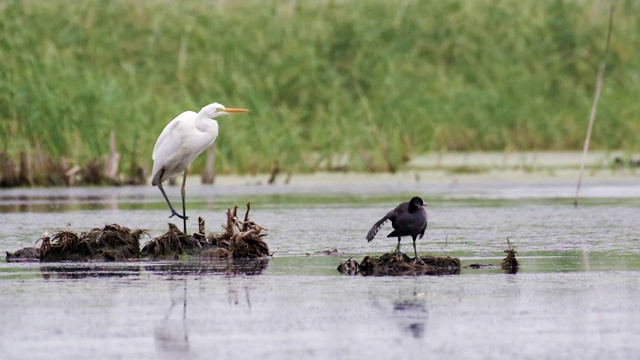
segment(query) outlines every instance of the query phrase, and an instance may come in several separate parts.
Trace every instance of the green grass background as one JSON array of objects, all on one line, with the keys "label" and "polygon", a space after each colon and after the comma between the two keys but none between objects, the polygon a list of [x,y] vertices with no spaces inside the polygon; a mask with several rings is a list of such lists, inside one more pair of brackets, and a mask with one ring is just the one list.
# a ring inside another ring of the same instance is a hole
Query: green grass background
[{"label": "green grass background", "polygon": [[[342,0],[304,1],[300,0],[192,1],[146,0],[0,1],[0,151],[11,156],[37,149],[54,158],[63,156],[79,164],[109,152],[109,133],[115,129],[124,170],[134,161],[151,168],[151,150],[164,125],[187,108],[196,111],[210,102],[251,109],[251,113],[221,118],[215,165],[218,172],[254,173],[270,170],[276,161],[290,171],[307,171],[344,161],[351,170],[393,170],[416,154],[432,151],[498,150],[502,151],[582,149],[595,86],[596,71],[604,50],[611,1],[565,0],[514,1],[502,0]],[[593,149],[637,151],[640,146],[640,1],[617,1],[610,53],[592,141]],[[194,173],[204,168],[203,156],[194,163]]]}]

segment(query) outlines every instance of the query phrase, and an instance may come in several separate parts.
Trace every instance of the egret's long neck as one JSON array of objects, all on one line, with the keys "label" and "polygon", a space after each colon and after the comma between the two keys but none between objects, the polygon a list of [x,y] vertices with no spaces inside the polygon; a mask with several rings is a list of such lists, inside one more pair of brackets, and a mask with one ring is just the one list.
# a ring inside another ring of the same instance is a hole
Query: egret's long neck
[{"label": "egret's long neck", "polygon": [[206,132],[210,129],[215,126],[217,126],[217,122],[216,121],[205,116],[199,113],[196,117],[195,122],[195,126],[197,130],[202,132]]}]

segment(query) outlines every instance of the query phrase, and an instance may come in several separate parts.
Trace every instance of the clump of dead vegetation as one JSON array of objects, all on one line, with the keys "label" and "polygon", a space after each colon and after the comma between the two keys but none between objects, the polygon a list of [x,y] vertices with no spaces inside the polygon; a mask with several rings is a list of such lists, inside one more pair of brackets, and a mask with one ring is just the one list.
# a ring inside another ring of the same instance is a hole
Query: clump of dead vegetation
[{"label": "clump of dead vegetation", "polygon": [[233,258],[256,258],[270,255],[268,247],[266,243],[261,239],[267,235],[261,232],[267,229],[249,219],[250,203],[248,203],[243,222],[237,216],[238,207],[236,205],[233,210],[228,209],[227,214],[227,222],[223,227],[226,231],[221,234],[210,234],[208,239],[211,243],[229,250]]},{"label": "clump of dead vegetation", "polygon": [[400,276],[411,275],[415,276],[422,275],[450,275],[459,273],[461,267],[460,260],[456,258],[427,256],[415,259],[411,259],[405,253],[387,253],[379,257],[366,256],[359,264],[356,260],[349,259],[344,263],[340,264],[337,269],[340,273],[348,275],[355,275],[359,273],[364,276]]},{"label": "clump of dead vegetation", "polygon": [[509,239],[507,238],[508,249],[503,251],[508,255],[502,260],[501,265],[502,270],[506,273],[513,274],[517,273],[519,266],[518,261],[516,257],[517,251],[516,253],[516,248],[511,245]]},{"label": "clump of dead vegetation", "polygon": [[199,217],[199,231],[191,236],[184,234],[174,224],[169,224],[169,231],[163,235],[152,240],[145,245],[142,250],[142,255],[157,258],[177,258],[182,254],[199,256],[205,258],[254,259],[271,255],[267,243],[262,239],[268,234],[264,233],[266,229],[249,218],[250,204],[248,202],[243,221],[237,216],[238,206],[227,210],[227,221],[223,226],[224,232],[219,234],[211,233],[205,237],[205,220]]},{"label": "clump of dead vegetation", "polygon": [[465,269],[474,270],[495,270],[500,269],[504,272],[508,274],[517,274],[519,267],[518,261],[516,257],[517,252],[514,246],[513,247],[507,237],[507,241],[508,249],[503,251],[508,255],[502,260],[500,265],[492,263],[487,264],[479,263],[474,263],[464,266]]},{"label": "clump of dead vegetation", "polygon": [[166,257],[173,257],[177,258],[178,255],[186,254],[193,255],[197,253],[203,249],[203,242],[197,237],[193,236],[189,236],[178,229],[173,223],[169,223],[169,228],[167,232],[162,235],[155,238],[145,244],[141,251],[142,257],[151,257],[155,258]]},{"label": "clump of dead vegetation", "polygon": [[6,252],[6,262],[35,262],[39,261],[40,255],[39,248],[33,247],[25,247],[27,248],[20,249],[14,252]]},{"label": "clump of dead vegetation", "polygon": [[7,252],[7,261],[38,261],[46,262],[69,261],[122,261],[143,258],[178,260],[183,255],[204,259],[256,259],[271,256],[267,243],[263,240],[266,228],[249,219],[250,205],[249,202],[242,221],[238,216],[238,206],[227,210],[227,221],[223,226],[224,232],[218,234],[212,233],[205,237],[205,221],[199,217],[199,231],[189,236],[179,230],[174,224],[170,224],[167,233],[148,241],[140,251],[140,237],[148,231],[140,229],[133,230],[116,224],[107,225],[103,228],[97,228],[80,234],[67,230],[57,232],[51,236],[47,233],[37,241],[41,243],[39,248],[25,248],[12,253]]},{"label": "clump of dead vegetation", "polygon": [[70,231],[61,231],[56,233],[52,236],[46,234],[40,239],[41,243],[39,250],[41,262],[52,262],[69,260],[72,261],[122,261],[130,259],[137,259],[140,255],[140,238],[142,234],[146,234],[146,230],[138,229],[134,230],[115,224],[111,224],[101,228],[97,228],[84,232],[79,235]]},{"label": "clump of dead vegetation", "polygon": [[[458,274],[462,268],[460,260],[456,258],[446,257],[427,256],[416,259],[409,258],[406,254],[393,252],[385,254],[379,257],[365,256],[361,262],[350,259],[339,265],[337,269],[341,274],[350,275],[360,274],[366,276],[398,276],[411,275],[415,276],[420,275],[447,275]],[[501,270],[506,273],[511,274],[517,274],[519,266],[516,249],[507,238],[508,249],[504,250],[506,256],[501,262],[500,267],[496,264],[485,264],[475,263],[464,266],[465,269],[475,270],[479,269],[490,270]]]}]

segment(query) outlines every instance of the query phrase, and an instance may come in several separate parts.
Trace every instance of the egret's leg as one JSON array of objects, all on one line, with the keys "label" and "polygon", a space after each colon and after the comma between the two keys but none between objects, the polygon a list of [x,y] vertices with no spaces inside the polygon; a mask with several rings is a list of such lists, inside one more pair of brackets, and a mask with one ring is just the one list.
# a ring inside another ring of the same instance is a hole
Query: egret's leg
[{"label": "egret's leg", "polygon": [[413,240],[413,244],[415,256],[416,261],[418,258],[416,247],[416,239],[414,236]]},{"label": "egret's leg", "polygon": [[401,239],[402,238],[398,237],[398,243],[396,249],[396,254],[400,254],[400,245]]},{"label": "egret's leg", "polygon": [[170,216],[170,218],[174,216],[178,216],[179,218],[183,218],[184,216],[179,214],[173,207],[163,188],[161,183],[157,185],[165,199],[172,213]]},{"label": "egret's leg", "polygon": [[186,235],[187,233],[187,226],[186,221],[188,218],[186,215],[185,191],[185,185],[187,177],[187,171],[186,169],[183,175],[183,178],[181,190],[182,203],[183,213],[182,219],[183,219],[184,234]]}]

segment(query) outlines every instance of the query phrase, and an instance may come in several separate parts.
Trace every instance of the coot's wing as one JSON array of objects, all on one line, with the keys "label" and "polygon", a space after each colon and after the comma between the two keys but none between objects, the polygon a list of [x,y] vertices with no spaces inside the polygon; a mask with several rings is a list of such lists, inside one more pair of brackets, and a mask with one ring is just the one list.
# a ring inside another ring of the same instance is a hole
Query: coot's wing
[{"label": "coot's wing", "polygon": [[404,215],[408,213],[409,206],[409,202],[403,202],[394,209],[388,212],[384,217],[374,224],[372,228],[369,231],[367,235],[367,240],[370,241],[373,239],[385,221],[390,220],[395,230],[397,218]]},{"label": "coot's wing", "polygon": [[374,224],[367,234],[366,238],[368,242],[372,241],[375,236],[384,223],[388,220],[388,215],[386,215],[386,216],[382,218]]}]

